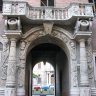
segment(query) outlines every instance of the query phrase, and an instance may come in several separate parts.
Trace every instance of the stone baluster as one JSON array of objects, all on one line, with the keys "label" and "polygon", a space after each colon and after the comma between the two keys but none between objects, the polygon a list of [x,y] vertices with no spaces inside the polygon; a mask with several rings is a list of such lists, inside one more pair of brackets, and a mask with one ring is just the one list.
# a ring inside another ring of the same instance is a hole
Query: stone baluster
[{"label": "stone baluster", "polygon": [[9,56],[7,70],[7,76],[6,85],[5,96],[16,96],[16,39],[15,38],[11,38],[10,41],[11,41],[10,48]]},{"label": "stone baluster", "polygon": [[86,54],[85,41],[86,40],[82,39],[78,42],[80,42],[80,86],[87,87],[89,86],[88,74],[87,70],[88,72],[87,59]]},{"label": "stone baluster", "polygon": [[56,15],[55,17],[56,13],[54,8],[53,13],[53,19],[56,19]]},{"label": "stone baluster", "polygon": [[41,18],[39,19],[44,19],[43,9],[39,9],[41,10]]}]

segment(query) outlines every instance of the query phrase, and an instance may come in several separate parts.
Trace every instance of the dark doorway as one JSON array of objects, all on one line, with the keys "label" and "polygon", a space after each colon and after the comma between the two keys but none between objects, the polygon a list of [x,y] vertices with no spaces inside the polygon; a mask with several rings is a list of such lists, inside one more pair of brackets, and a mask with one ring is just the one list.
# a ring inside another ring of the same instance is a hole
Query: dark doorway
[{"label": "dark doorway", "polygon": [[54,68],[55,73],[54,71],[55,85],[55,95],[53,96],[69,96],[69,68],[68,59],[64,51],[58,46],[54,44],[48,43],[42,43],[44,44],[40,44],[31,49],[31,50],[28,55],[27,57],[26,68],[26,83],[25,81],[26,85],[25,87],[26,89],[26,96],[32,96],[32,75],[29,74],[32,74],[33,68],[36,64],[37,63],[41,61],[46,62],[47,62],[51,63]]}]

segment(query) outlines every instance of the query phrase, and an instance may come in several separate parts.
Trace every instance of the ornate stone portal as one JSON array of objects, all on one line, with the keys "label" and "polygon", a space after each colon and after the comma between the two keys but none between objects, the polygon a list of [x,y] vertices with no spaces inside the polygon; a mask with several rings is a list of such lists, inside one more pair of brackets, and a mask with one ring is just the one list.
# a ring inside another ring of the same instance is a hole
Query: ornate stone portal
[{"label": "ornate stone portal", "polygon": [[[77,59],[76,57],[78,56],[76,52],[76,41],[74,40],[74,36],[67,31],[59,27],[55,26],[53,26],[51,31],[50,34],[46,33],[44,30],[43,26],[38,27],[34,28],[33,28],[23,35],[21,38],[20,44],[18,52],[19,52],[19,56],[16,60],[16,38],[12,38],[10,37],[11,42],[9,55],[8,64],[7,72],[6,87],[5,95],[8,96],[16,96],[17,93],[17,96],[25,96],[25,73],[26,55],[30,48],[29,48],[33,41],[39,38],[41,38],[47,35],[52,38],[52,37],[58,39],[61,43],[59,44],[55,42],[55,44],[59,46],[65,51],[69,58],[70,57],[69,61],[70,71],[70,96],[91,96],[91,89],[89,81],[87,72],[84,71],[88,71],[87,68],[88,68],[86,55],[85,40],[83,39],[79,40],[80,44],[80,53],[81,55],[80,62],[81,65],[80,66],[80,85],[77,77],[78,74],[77,73],[78,70],[77,69],[78,64],[77,63]],[[17,73],[18,72],[17,78],[15,77]],[[81,64],[82,63],[81,62],[85,64],[86,65]],[[50,42],[50,41],[51,40],[47,41]],[[9,34],[8,37],[9,39]],[[62,47],[65,46],[67,47]],[[83,51],[83,56],[82,54]],[[14,35],[12,36],[14,37]],[[84,63],[83,61],[84,59]],[[52,41],[51,42],[52,44]]]},{"label": "ornate stone portal", "polygon": [[[96,96],[96,88],[94,80],[93,65],[91,60],[92,60],[92,53],[90,49],[91,49],[91,45],[90,45],[89,41],[88,41],[92,33],[91,29],[92,25],[92,19],[91,19],[93,16],[92,5],[85,4],[72,4],[71,7],[66,8],[69,10],[61,9],[50,9],[49,12],[51,16],[50,15],[50,19],[49,16],[46,12],[49,10],[47,8],[45,14],[44,13],[40,8],[39,12],[36,8],[35,12],[33,9],[35,8],[28,7],[30,6],[25,2],[6,2],[5,0],[3,7],[3,13],[5,21],[5,26],[4,33],[5,31],[6,42],[3,43],[4,47],[3,54],[3,59],[1,63],[2,66],[0,71],[3,70],[2,73],[3,74],[1,77],[4,82],[5,85],[2,86],[0,90],[0,96],[21,96],[25,96],[25,74],[27,53],[35,46],[36,46],[33,42],[40,38],[44,37],[49,36],[47,43],[52,43],[62,48],[63,51],[67,54],[70,72],[69,70],[69,79],[70,77],[69,83],[70,87],[69,92],[70,96]],[[21,26],[21,20],[23,16],[24,14],[26,17],[26,22],[30,17],[32,21],[33,20],[40,20],[44,23],[40,26],[31,28],[31,29],[24,34],[22,33]],[[53,26],[53,20],[59,20],[65,24],[67,24],[66,20],[70,22],[71,17],[75,17],[80,17],[81,15],[81,18],[77,18],[76,24],[74,32],[69,32],[64,29],[57,26],[55,26],[55,21]],[[44,22],[40,19],[47,20],[49,20],[49,22]],[[70,10],[74,10],[73,11],[72,15]],[[43,43],[41,42],[37,42],[37,46],[39,43]],[[62,14],[60,16],[59,10]],[[53,40],[49,39],[51,38],[55,39]],[[84,7],[79,7],[82,5]],[[81,8],[82,9],[84,10],[82,12]],[[86,42],[87,43],[89,44],[87,46]],[[84,17],[88,17],[87,19]],[[54,11],[58,10],[57,11],[57,12]],[[34,13],[38,12],[37,13],[37,14]],[[32,15],[36,14],[35,15],[35,16]],[[2,39],[5,40],[5,38]],[[89,9],[91,10],[86,10]],[[27,10],[28,12],[25,11]],[[51,13],[53,12],[54,14]],[[64,14],[67,13],[69,14]],[[6,56],[4,55],[7,54]]]}]

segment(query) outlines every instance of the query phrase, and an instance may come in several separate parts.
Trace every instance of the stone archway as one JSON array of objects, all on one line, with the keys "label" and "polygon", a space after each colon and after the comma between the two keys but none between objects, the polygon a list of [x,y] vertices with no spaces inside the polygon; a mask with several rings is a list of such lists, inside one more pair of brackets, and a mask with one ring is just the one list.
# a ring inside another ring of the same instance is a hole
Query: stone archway
[{"label": "stone archway", "polygon": [[[57,45],[61,48],[63,49],[66,54],[68,58],[70,72],[68,73],[70,73],[69,78],[70,80],[69,84],[70,88],[70,96],[71,96],[71,90],[72,92],[72,96],[74,96],[75,92],[74,94],[74,89],[77,90],[78,90],[77,74],[77,70],[76,55],[76,45],[73,39],[73,36],[67,31],[63,29],[56,26],[54,26],[52,32],[48,33],[44,32],[44,30],[43,26],[38,26],[40,27],[33,28],[23,35],[21,42],[21,47],[20,52],[23,53],[21,56],[20,64],[22,65],[19,65],[25,67],[24,68],[20,70],[22,70],[21,73],[23,73],[23,76],[21,81],[23,82],[22,85],[24,89],[25,83],[25,79],[24,81],[25,77],[25,69],[26,59],[27,54],[29,53],[32,48],[41,43],[43,43],[47,41],[47,43],[52,43]],[[41,41],[36,42],[36,40],[39,38],[41,38]],[[48,36],[46,37],[48,37],[47,40],[44,40],[44,37]],[[43,37],[43,41],[42,39]]]}]

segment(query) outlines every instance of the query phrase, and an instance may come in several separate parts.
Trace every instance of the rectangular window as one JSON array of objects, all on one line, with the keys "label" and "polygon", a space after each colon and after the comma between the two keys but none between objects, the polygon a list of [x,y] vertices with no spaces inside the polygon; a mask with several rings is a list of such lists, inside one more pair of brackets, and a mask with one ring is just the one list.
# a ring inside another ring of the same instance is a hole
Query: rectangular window
[{"label": "rectangular window", "polygon": [[49,6],[54,6],[54,0],[49,0],[48,5]]},{"label": "rectangular window", "polygon": [[0,11],[2,11],[2,2],[3,4],[2,0],[0,0]]},{"label": "rectangular window", "polygon": [[41,0],[41,6],[54,6],[54,0]]},{"label": "rectangular window", "polygon": [[41,0],[41,6],[47,6],[47,0]]}]

